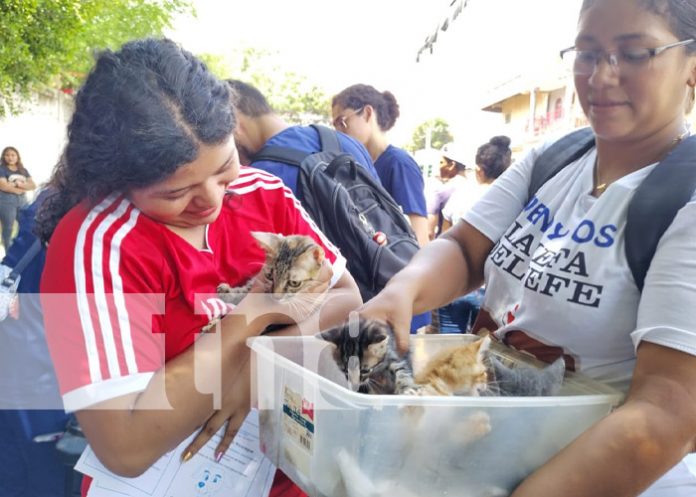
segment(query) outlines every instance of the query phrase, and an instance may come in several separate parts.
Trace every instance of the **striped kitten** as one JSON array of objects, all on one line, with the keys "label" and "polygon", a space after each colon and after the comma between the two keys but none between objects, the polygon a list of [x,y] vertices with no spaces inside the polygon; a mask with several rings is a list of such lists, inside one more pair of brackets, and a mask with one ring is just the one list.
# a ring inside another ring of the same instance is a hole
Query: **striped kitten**
[{"label": "striped kitten", "polygon": [[302,235],[291,235],[287,236],[268,232],[250,232],[266,253],[265,263],[260,272],[243,286],[233,287],[226,283],[221,283],[217,288],[218,295],[223,301],[236,305],[248,294],[255,281],[259,276],[264,278],[267,283],[268,291],[278,300],[286,300],[306,287],[314,281],[320,270],[325,257],[324,251],[312,238]]},{"label": "striped kitten", "polygon": [[350,319],[341,325],[320,333],[317,337],[329,342],[334,346],[332,351],[334,359],[353,389],[361,393],[376,394],[414,394],[417,390],[414,384],[410,356],[400,357],[394,347],[395,340],[391,327],[381,322],[351,315]]}]

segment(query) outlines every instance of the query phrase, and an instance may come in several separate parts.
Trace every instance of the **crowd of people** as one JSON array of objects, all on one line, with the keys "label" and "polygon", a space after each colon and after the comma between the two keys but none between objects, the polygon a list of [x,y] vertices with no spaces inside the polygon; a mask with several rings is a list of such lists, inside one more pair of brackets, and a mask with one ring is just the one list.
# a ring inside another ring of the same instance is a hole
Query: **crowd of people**
[{"label": "crowd of people", "polygon": [[[322,329],[344,321],[351,311],[391,324],[400,350],[406,352],[417,314],[425,316],[474,291],[476,318],[470,316],[456,330],[481,334],[550,362],[563,355],[569,368],[625,391],[626,401],[530,475],[513,491],[512,497],[563,495],[569,497],[684,497],[696,494],[696,478],[682,460],[696,449],[696,309],[696,266],[694,256],[696,193],[687,198],[656,244],[644,281],[636,281],[625,250],[630,204],[641,188],[650,187],[663,161],[694,142],[684,117],[693,105],[696,82],[696,5],[682,0],[584,0],[574,46],[562,52],[573,68],[577,97],[589,121],[594,142],[542,184],[535,184],[535,163],[554,142],[544,142],[512,164],[509,137],[497,136],[480,146],[474,158],[461,155],[454,144],[442,153],[439,187],[427,201],[423,178],[411,156],[389,143],[386,134],[400,115],[394,94],[361,84],[347,87],[333,98],[331,112],[341,147],[386,188],[408,218],[421,248],[376,297],[364,303],[340,251],[317,227],[296,196],[297,169],[271,161],[253,161],[258,151],[268,144],[313,153],[322,149],[315,128],[289,125],[271,109],[263,95],[245,82],[217,80],[200,60],[170,40],[140,39],[100,54],[76,97],[65,150],[29,221],[43,251],[26,266],[41,300],[40,313],[64,409],[74,413],[95,454],[111,472],[136,477],[194,432],[198,433],[183,453],[186,461],[220,429],[224,432],[214,457],[222,458],[249,411],[251,371],[246,339],[269,331],[277,336],[298,334],[303,321],[316,318]],[[216,289],[221,280],[238,287],[255,275],[266,258],[250,233],[255,231],[306,235],[321,247],[326,256],[317,279],[300,293],[305,305],[263,297],[264,279],[256,279],[249,295],[233,309],[220,302]],[[8,248],[16,213],[35,186],[14,147],[6,148],[0,161],[0,203],[3,243]],[[14,483],[0,495],[34,495],[30,450],[23,459],[5,461],[0,470],[0,480]],[[302,496],[302,491],[279,470],[273,477],[271,496]],[[219,403],[198,388],[201,382],[219,386]],[[6,322],[23,317],[21,306]],[[217,332],[200,334],[212,322]],[[89,491],[90,478],[84,478],[83,495]]]}]

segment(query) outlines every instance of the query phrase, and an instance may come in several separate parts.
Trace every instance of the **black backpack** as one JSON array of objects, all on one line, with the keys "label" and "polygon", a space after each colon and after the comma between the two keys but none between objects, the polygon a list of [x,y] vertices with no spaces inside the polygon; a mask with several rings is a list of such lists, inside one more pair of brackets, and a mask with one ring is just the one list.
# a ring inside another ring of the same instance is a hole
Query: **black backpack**
[{"label": "black backpack", "polygon": [[[696,188],[696,135],[682,141],[653,169],[636,190],[629,204],[625,232],[625,248],[627,260],[637,286],[642,291],[646,275],[660,239],[673,220],[677,213],[691,198]],[[563,137],[552,145],[538,157],[534,165],[529,190],[530,200],[542,185],[566,166],[578,159],[594,146],[595,140],[591,128],[582,128]]]},{"label": "black backpack", "polygon": [[284,163],[298,167],[297,195],[301,200],[303,206],[326,236],[339,248],[346,259],[348,269],[358,284],[363,301],[369,300],[383,288],[392,276],[406,265],[418,250],[419,246],[410,225],[399,207],[390,195],[367,170],[358,164],[353,156],[342,151],[335,131],[324,126],[312,125],[319,135],[322,151],[310,154],[286,147],[267,146],[254,155],[252,162],[266,160]]}]

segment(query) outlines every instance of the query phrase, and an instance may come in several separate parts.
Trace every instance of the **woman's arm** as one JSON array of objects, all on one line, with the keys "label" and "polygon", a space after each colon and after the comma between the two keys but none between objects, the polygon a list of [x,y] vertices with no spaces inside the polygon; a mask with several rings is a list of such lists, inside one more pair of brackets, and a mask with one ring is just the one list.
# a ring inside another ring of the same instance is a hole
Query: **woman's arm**
[{"label": "woman's arm", "polygon": [[416,214],[408,214],[409,220],[417,239],[420,246],[421,247],[425,246],[430,240],[428,232],[429,228],[428,224],[428,220],[426,217]]},{"label": "woman's arm", "polygon": [[381,292],[361,308],[360,314],[390,323],[395,328],[399,350],[406,350],[408,346],[409,328],[412,315],[427,311],[448,303],[456,297],[481,286],[483,279],[483,269],[485,260],[494,244],[472,225],[465,222],[460,222],[452,229],[420,250],[405,268],[395,275]]},{"label": "woman's arm", "polygon": [[10,183],[6,177],[0,177],[0,191],[8,193],[12,193],[18,195],[24,193],[24,190],[20,188],[13,183]]},{"label": "woman's arm", "polygon": [[16,185],[20,190],[25,191],[32,191],[36,189],[36,185],[32,178],[30,177],[26,177],[25,181],[21,182]]},{"label": "woman's arm", "polygon": [[638,495],[691,451],[696,448],[696,357],[677,350],[643,341],[639,346],[631,390],[624,405],[596,424],[523,482],[510,497],[537,497],[543,495],[562,495],[566,497],[632,497]]},{"label": "woman's arm", "polygon": [[[262,313],[250,312],[240,304],[239,309],[223,319],[217,332],[204,335],[197,340],[194,346],[170,361],[153,376],[145,391],[116,398],[75,413],[95,453],[103,464],[116,474],[131,477],[141,474],[166,452],[175,447],[204,423],[218,409],[240,424],[249,409],[248,378],[249,350],[245,344],[246,338],[257,335],[269,324]],[[262,316],[251,323],[247,323],[244,314],[254,314]],[[214,396],[211,391],[219,390]]]}]

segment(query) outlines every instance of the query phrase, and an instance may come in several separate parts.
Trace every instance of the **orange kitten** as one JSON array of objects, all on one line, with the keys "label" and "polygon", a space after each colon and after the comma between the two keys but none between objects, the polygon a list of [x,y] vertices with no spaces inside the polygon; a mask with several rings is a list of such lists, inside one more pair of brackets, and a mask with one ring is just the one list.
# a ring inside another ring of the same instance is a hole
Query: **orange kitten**
[{"label": "orange kitten", "polygon": [[487,388],[488,380],[487,369],[483,359],[490,346],[490,337],[485,337],[479,340],[460,346],[445,349],[434,355],[415,376],[416,383],[423,386],[420,395],[466,395],[477,396]]}]

